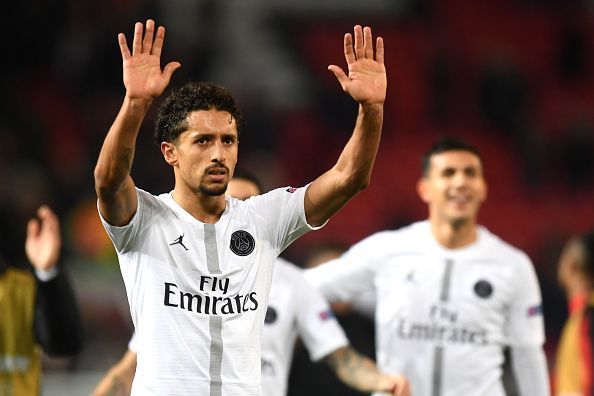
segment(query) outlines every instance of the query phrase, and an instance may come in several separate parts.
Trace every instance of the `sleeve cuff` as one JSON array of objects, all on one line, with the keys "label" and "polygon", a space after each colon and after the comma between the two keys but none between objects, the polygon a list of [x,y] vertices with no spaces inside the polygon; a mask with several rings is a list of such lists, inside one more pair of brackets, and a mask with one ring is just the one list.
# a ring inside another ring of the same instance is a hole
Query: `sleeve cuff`
[{"label": "sleeve cuff", "polygon": [[47,282],[55,278],[58,274],[59,270],[57,266],[56,266],[49,270],[47,270],[35,269],[35,273],[38,279],[43,282]]}]

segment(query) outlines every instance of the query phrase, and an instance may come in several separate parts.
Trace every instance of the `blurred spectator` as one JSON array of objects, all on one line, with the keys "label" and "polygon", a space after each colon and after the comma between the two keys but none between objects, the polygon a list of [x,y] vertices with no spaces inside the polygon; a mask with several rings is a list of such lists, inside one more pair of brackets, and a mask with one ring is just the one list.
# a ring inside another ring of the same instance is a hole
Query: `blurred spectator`
[{"label": "blurred spectator", "polygon": [[27,270],[8,265],[0,259],[0,395],[39,395],[41,388],[41,356],[42,350],[50,355],[73,355],[80,351],[82,346],[82,326],[75,297],[63,269],[59,269],[57,265],[61,243],[60,226],[57,217],[47,206],[42,206],[37,213],[38,219],[31,219],[28,224],[25,248],[28,259],[35,269],[34,274]]},{"label": "blurred spectator", "polygon": [[581,396],[592,395],[594,391],[594,371],[593,361],[594,351],[593,347],[594,335],[594,231],[590,233],[569,239],[563,251],[559,262],[558,275],[560,284],[566,293],[570,315],[564,327],[556,358],[555,377],[555,395],[560,396]]}]

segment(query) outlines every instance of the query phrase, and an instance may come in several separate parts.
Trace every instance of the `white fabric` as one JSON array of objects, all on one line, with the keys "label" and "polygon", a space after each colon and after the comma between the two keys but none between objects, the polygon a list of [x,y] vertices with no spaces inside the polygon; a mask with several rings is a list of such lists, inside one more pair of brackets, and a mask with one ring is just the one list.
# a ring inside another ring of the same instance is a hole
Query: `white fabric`
[{"label": "white fabric", "polygon": [[117,251],[138,340],[138,363],[132,391],[132,395],[203,395],[257,395],[261,393],[260,372],[260,339],[272,276],[273,265],[278,255],[294,240],[312,228],[306,224],[304,208],[304,189],[283,188],[242,201],[226,196],[226,209],[215,225],[199,222],[176,203],[170,194],[154,196],[137,188],[138,209],[128,225],[121,227],[110,226],[102,217],[103,223]]},{"label": "white fabric", "polygon": [[416,396],[457,396],[461,395],[486,396],[504,396],[501,380],[504,346],[542,346],[545,341],[540,292],[535,271],[529,259],[524,253],[502,241],[482,227],[479,227],[477,242],[463,249],[449,250],[439,245],[431,235],[429,222],[423,221],[399,230],[377,233],[356,244],[340,258],[306,272],[306,278],[320,289],[330,302],[352,300],[365,293],[376,292],[377,364],[381,371],[404,374],[411,383],[411,393]]},{"label": "white fabric", "polygon": [[546,356],[541,347],[515,347],[510,349],[511,367],[511,373],[516,384],[518,396],[545,395],[550,395],[550,390]]},{"label": "white fabric", "polygon": [[264,396],[279,396],[286,395],[287,391],[288,378],[296,339],[299,335],[306,346],[312,360],[317,361],[340,348],[348,345],[348,340],[326,301],[319,291],[308,283],[303,276],[301,269],[279,257],[276,264],[270,294],[268,310],[265,321],[262,342],[262,387]]}]

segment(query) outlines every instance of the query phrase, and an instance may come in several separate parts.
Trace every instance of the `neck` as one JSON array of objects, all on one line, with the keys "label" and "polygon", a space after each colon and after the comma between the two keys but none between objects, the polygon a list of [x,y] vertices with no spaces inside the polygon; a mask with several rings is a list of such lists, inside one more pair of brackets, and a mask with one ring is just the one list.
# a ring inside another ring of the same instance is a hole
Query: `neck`
[{"label": "neck", "polygon": [[586,295],[592,292],[592,286],[588,282],[581,280],[576,280],[569,285],[568,284],[566,291],[568,300],[572,300],[576,297],[583,295]]},{"label": "neck", "polygon": [[181,206],[185,210],[198,220],[204,223],[213,224],[219,220],[226,207],[225,194],[217,196],[209,196],[199,192],[187,192],[176,186],[173,191],[172,195],[175,202]]},{"label": "neck", "polygon": [[432,217],[430,217],[431,229],[432,234],[439,244],[449,249],[462,248],[475,242],[477,238],[477,225],[474,220],[454,221],[450,221],[436,220]]}]

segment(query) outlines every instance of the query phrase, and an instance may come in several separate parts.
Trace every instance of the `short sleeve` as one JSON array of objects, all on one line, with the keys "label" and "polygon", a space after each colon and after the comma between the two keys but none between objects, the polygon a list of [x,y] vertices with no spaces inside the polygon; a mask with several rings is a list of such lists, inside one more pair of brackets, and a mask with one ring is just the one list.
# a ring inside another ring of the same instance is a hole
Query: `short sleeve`
[{"label": "short sleeve", "polygon": [[329,305],[320,292],[307,282],[300,272],[294,281],[299,285],[295,288],[297,291],[297,325],[299,334],[307,349],[312,361],[316,361],[324,357],[340,348],[348,345],[349,343],[345,334],[334,315]]},{"label": "short sleeve", "polygon": [[150,201],[156,199],[150,194],[137,188],[136,190],[138,203],[136,212],[128,224],[124,226],[114,226],[107,222],[103,217],[99,209],[98,210],[100,219],[118,254],[124,253],[130,250],[134,243],[138,238],[139,230],[144,219],[150,215]]},{"label": "short sleeve", "polygon": [[521,254],[515,272],[512,277],[512,281],[515,282],[515,290],[509,312],[509,317],[506,334],[507,336],[507,344],[515,347],[528,346],[540,346],[544,344],[545,337],[544,332],[544,323],[541,293],[537,277],[533,266],[529,258],[525,255]]},{"label": "short sleeve", "polygon": [[307,186],[299,188],[287,187],[275,189],[265,194],[254,197],[248,200],[248,204],[253,205],[256,211],[263,221],[262,223],[268,225],[270,237],[278,251],[278,255],[294,241],[308,231],[322,228],[320,227],[311,227],[307,223],[304,206],[304,199]]}]

